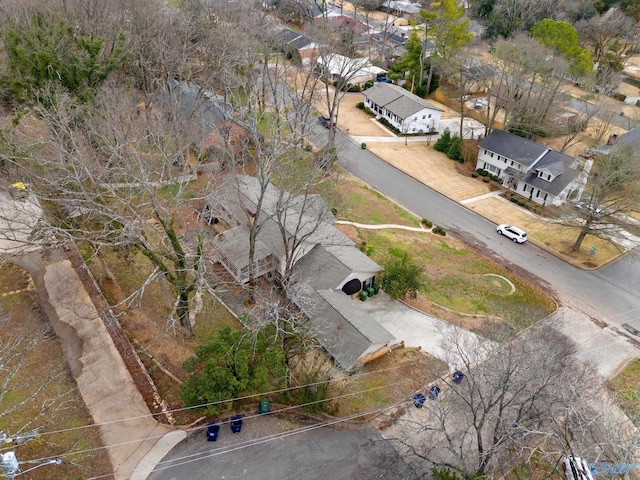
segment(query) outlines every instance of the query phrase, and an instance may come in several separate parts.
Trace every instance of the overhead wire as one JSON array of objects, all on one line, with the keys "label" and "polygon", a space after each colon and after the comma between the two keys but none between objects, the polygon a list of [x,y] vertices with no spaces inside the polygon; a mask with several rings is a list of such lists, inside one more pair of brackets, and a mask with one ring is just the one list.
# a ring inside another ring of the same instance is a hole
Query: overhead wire
[{"label": "overhead wire", "polygon": [[[331,379],[290,387],[227,399],[219,400],[205,403],[193,406],[178,408],[156,413],[152,413],[122,418],[120,419],[80,426],[42,432],[38,432],[40,436],[56,434],[102,426],[106,426],[128,421],[151,417],[155,417],[185,411],[202,408],[228,403],[283,393],[289,391],[294,391],[299,389],[342,381],[344,380],[340,378]],[[406,364],[354,374],[348,378],[352,379],[357,379],[368,375],[372,375],[418,364],[418,361]]]},{"label": "overhead wire", "polygon": [[[361,390],[319,400],[309,402],[302,404],[298,404],[285,407],[262,414],[255,414],[242,417],[247,420],[261,416],[280,413],[334,400],[363,394],[368,392],[396,386],[410,381],[413,379],[404,379],[399,381],[393,382],[385,385],[373,387],[368,389]],[[79,450],[54,456],[40,458],[33,460],[41,462],[49,460],[53,458],[63,458],[71,455],[76,456],[80,454],[96,452],[101,450],[141,443],[150,440],[162,438],[165,434],[150,436],[135,440],[97,447],[89,449]],[[181,430],[190,433],[204,429],[208,426],[206,425]],[[232,422],[230,420],[216,422],[223,425]]]},{"label": "overhead wire", "polygon": [[[409,401],[407,398],[391,405],[355,414],[337,419],[328,420],[296,429],[269,435],[243,442],[227,447],[222,447],[204,452],[186,455],[169,460],[159,462],[151,472],[155,472],[172,468],[214,457],[257,445],[299,434],[306,433],[313,430],[326,427],[365,416],[377,414],[397,407]],[[115,472],[90,478],[85,480],[97,480],[111,477]],[[133,473],[134,469],[127,472],[119,472],[122,473]]]}]

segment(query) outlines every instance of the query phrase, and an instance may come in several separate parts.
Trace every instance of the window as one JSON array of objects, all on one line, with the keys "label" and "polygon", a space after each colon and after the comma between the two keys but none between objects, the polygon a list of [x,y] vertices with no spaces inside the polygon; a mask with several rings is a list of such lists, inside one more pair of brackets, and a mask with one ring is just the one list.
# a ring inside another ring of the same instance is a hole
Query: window
[{"label": "window", "polygon": [[432,118],[432,114],[428,114],[428,117],[429,119]]},{"label": "window", "polygon": [[424,115],[423,114],[422,119],[426,119],[426,115]]},{"label": "window", "polygon": [[492,158],[494,157],[494,153],[492,151],[490,154],[491,159]]},{"label": "window", "polygon": [[552,177],[551,174],[548,174],[547,176],[547,180],[551,181]]},{"label": "window", "polygon": [[501,170],[497,167],[493,165],[487,164],[486,165],[485,169],[495,174],[495,175],[499,175],[501,172]]},{"label": "window", "polygon": [[526,193],[527,189],[527,185],[525,184],[523,187],[523,193]]},{"label": "window", "polygon": [[544,196],[544,201],[546,202],[548,195],[546,192]]},{"label": "window", "polygon": [[417,116],[412,119],[415,121],[417,121]]},{"label": "window", "polygon": [[536,198],[539,198],[540,196],[540,191],[539,189],[536,193]]}]

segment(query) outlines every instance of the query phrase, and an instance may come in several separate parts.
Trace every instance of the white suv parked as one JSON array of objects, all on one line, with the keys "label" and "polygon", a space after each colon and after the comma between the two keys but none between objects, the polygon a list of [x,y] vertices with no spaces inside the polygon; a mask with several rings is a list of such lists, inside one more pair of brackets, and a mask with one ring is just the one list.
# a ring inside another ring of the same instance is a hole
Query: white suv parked
[{"label": "white suv parked", "polygon": [[527,236],[526,232],[521,229],[517,227],[504,224],[497,226],[497,234],[503,235],[511,240],[516,243],[523,243],[527,240]]}]

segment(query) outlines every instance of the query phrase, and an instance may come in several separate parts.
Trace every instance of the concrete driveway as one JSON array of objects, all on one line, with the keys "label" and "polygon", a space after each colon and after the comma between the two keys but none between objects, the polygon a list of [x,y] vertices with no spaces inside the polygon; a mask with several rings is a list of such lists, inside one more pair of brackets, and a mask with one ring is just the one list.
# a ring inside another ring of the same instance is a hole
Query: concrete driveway
[{"label": "concrete driveway", "polygon": [[475,333],[456,327],[447,322],[428,315],[416,310],[400,301],[392,299],[382,290],[379,294],[362,302],[363,308],[391,333],[395,336],[398,342],[404,342],[405,347],[418,347],[432,356],[449,364],[450,370],[454,371],[461,363],[445,347],[453,336],[457,337],[457,342],[464,346],[468,354],[472,355],[481,350],[477,348],[480,343],[489,341]]}]

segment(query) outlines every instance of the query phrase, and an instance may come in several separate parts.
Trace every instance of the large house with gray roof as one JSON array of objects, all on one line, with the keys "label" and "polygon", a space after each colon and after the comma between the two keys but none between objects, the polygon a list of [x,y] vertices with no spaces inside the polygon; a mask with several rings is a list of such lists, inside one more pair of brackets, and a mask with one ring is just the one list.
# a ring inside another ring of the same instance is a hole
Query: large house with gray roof
[{"label": "large house with gray roof", "polygon": [[590,162],[585,162],[586,168],[575,158],[525,138],[500,130],[495,129],[479,142],[479,152],[476,168],[486,170],[501,178],[505,186],[541,205],[561,205],[569,198],[580,198],[586,184]]},{"label": "large house with gray roof", "polygon": [[[237,175],[207,198],[207,217],[216,219],[212,223],[217,234],[210,242],[216,260],[241,284],[248,282],[250,266],[249,238],[252,222],[259,221],[260,227],[256,235],[253,268],[255,277],[287,277],[290,300],[309,318],[319,342],[343,369],[350,371],[386,350],[394,337],[362,308],[358,299],[361,291],[374,283],[382,268],[358,249],[353,241],[334,227],[335,217],[319,195],[305,195],[293,196],[271,184],[263,188],[256,177]],[[261,196],[261,211],[257,212]]]},{"label": "large house with gray roof", "polygon": [[626,145],[631,146],[635,151],[640,151],[640,128],[636,127],[622,134],[614,134],[610,135],[606,143],[596,148],[590,150],[590,153],[594,154],[607,155],[618,146]]},{"label": "large house with gray roof", "polygon": [[363,92],[365,106],[369,108],[380,118],[384,118],[401,132],[407,134],[421,134],[438,130],[441,115],[443,111],[414,94],[399,86],[386,83],[378,83]]}]

